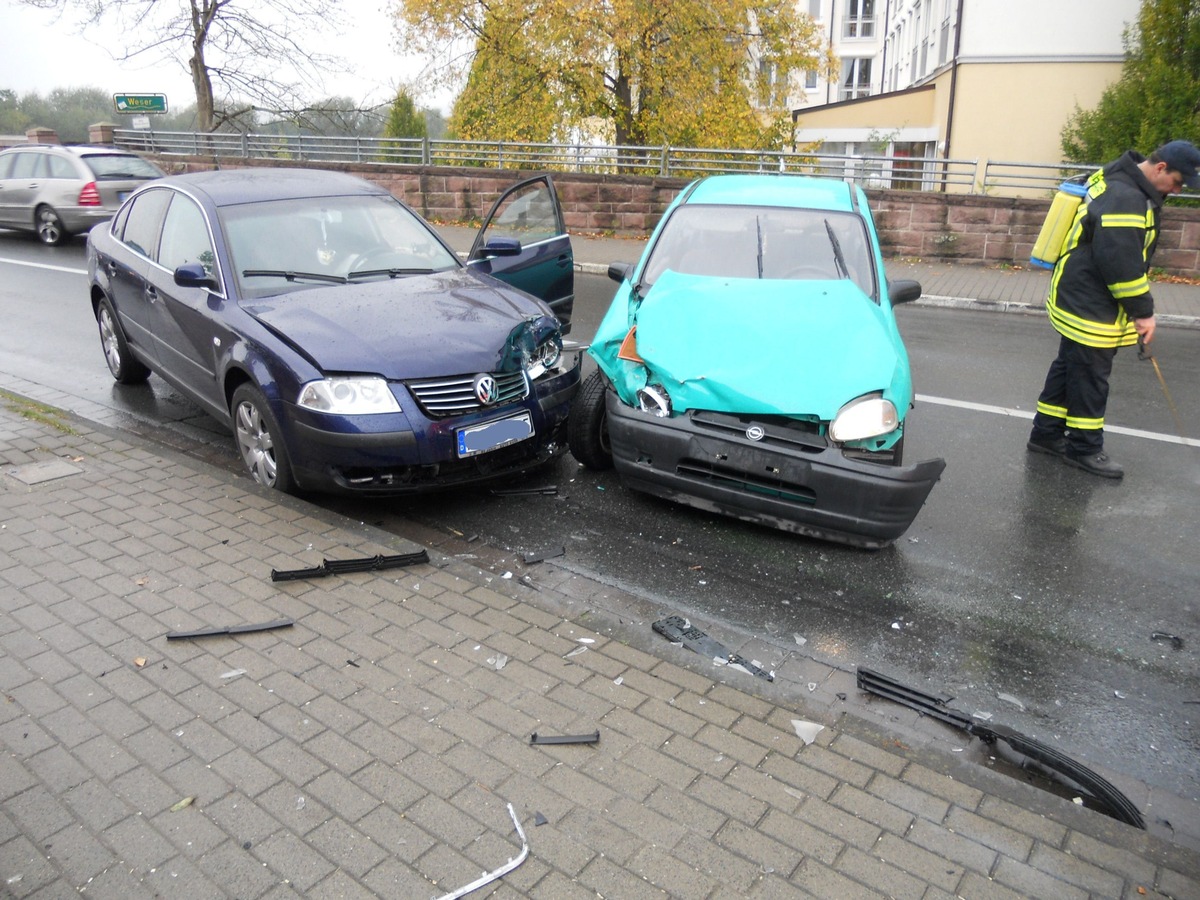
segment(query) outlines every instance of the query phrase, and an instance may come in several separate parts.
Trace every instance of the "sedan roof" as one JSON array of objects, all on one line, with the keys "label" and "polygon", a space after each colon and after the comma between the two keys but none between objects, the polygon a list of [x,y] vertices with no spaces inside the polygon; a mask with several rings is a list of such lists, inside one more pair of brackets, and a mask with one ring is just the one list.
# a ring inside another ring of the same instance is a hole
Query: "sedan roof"
[{"label": "sedan roof", "polygon": [[176,185],[204,194],[215,206],[227,206],[272,200],[354,195],[388,195],[387,191],[363,179],[343,173],[314,169],[257,168],[227,169],[192,173],[164,178],[158,184]]},{"label": "sedan roof", "polygon": [[700,181],[686,199],[686,203],[743,206],[789,207],[849,212],[855,210],[849,182],[838,179],[785,174],[743,174],[711,176]]}]

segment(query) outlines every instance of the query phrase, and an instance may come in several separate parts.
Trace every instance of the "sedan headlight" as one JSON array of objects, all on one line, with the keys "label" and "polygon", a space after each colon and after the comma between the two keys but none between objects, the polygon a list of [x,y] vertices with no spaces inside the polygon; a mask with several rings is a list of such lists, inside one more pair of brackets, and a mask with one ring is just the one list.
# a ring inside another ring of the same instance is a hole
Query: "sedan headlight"
[{"label": "sedan headlight", "polygon": [[541,343],[527,361],[526,370],[531,380],[535,380],[555,366],[558,362],[562,354],[561,338],[551,337]]},{"label": "sedan headlight", "polygon": [[402,411],[386,380],[377,377],[362,376],[358,377],[331,377],[305,384],[302,388],[297,402],[300,407],[318,412],[341,415],[361,415],[391,413]]},{"label": "sedan headlight", "polygon": [[897,411],[893,403],[877,394],[873,394],[858,398],[840,409],[829,427],[829,437],[840,443],[869,438],[889,433],[897,428],[899,424]]}]

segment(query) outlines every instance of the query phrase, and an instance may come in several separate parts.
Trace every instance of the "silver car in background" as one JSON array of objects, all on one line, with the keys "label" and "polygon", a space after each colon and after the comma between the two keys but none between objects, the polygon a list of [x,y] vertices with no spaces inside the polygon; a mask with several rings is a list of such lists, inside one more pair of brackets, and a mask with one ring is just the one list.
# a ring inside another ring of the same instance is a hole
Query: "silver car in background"
[{"label": "silver car in background", "polygon": [[56,246],[73,235],[85,233],[98,223],[109,220],[132,191],[146,182],[163,176],[163,172],[150,162],[134,154],[111,147],[82,145],[33,144],[16,146],[0,152],[0,226],[34,232],[43,243]]}]

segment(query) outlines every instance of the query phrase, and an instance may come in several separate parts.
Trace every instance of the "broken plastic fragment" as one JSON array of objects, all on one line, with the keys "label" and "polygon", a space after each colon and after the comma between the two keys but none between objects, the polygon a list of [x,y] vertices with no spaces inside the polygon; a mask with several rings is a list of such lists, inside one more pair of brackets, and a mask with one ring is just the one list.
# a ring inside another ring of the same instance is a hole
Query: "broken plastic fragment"
[{"label": "broken plastic fragment", "polygon": [[539,826],[547,824],[548,820],[543,814],[539,812],[535,812],[534,822],[535,826]]},{"label": "broken plastic fragment", "polygon": [[1114,696],[1118,699],[1127,699],[1127,695],[1119,690],[1114,690]]},{"label": "broken plastic fragment", "polygon": [[565,554],[565,547],[559,545],[558,547],[540,551],[534,551],[524,554],[522,558],[524,563],[527,565],[538,563],[547,559],[559,557]]},{"label": "broken plastic fragment", "polygon": [[758,664],[730,651],[719,642],[693,626],[684,617],[673,615],[653,623],[651,628],[671,642],[681,644],[694,652],[711,659],[717,665],[728,665],[770,681],[774,681],[774,673],[766,671]]},{"label": "broken plastic fragment", "polygon": [[1155,631],[1150,636],[1150,640],[1155,641],[1169,641],[1175,650],[1179,650],[1183,648],[1183,639],[1177,635],[1161,631]]},{"label": "broken plastic fragment", "polygon": [[501,877],[521,865],[528,856],[529,848],[525,835],[511,803],[509,803],[507,808],[522,844],[521,852],[502,866],[490,873],[485,873],[477,880],[453,892],[444,895],[437,900],[456,900]]},{"label": "broken plastic fragment", "polygon": [[997,698],[1002,701],[1009,703],[1024,711],[1026,708],[1022,701],[1018,698],[1010,694],[1001,692],[997,694]]},{"label": "broken plastic fragment", "polygon": [[283,619],[259,624],[233,626],[222,628],[211,628],[185,632],[170,632],[166,634],[166,639],[171,640],[215,636],[229,635],[292,627],[295,623],[290,619]]},{"label": "broken plastic fragment", "polygon": [[798,634],[794,634],[794,638],[796,645],[803,646],[807,643],[807,639]]},{"label": "broken plastic fragment", "polygon": [[824,729],[824,725],[802,720],[790,720],[796,734],[803,742],[806,746],[812,743],[820,732]]},{"label": "broken plastic fragment", "polygon": [[324,559],[320,566],[304,569],[278,571],[273,569],[271,573],[271,581],[279,581],[296,580],[305,578],[324,577],[337,573],[343,573],[387,569],[429,562],[428,552],[423,549],[414,553],[394,555],[379,555],[357,559],[337,560]]},{"label": "broken plastic fragment", "polygon": [[504,668],[508,661],[507,655],[503,654],[498,654],[497,656],[488,658],[487,663],[490,667],[498,671]]},{"label": "broken plastic fragment", "polygon": [[575,648],[566,654],[565,654],[564,658],[568,658],[576,656],[587,651],[589,649],[585,646],[580,646]]},{"label": "broken plastic fragment", "polygon": [[569,735],[541,735],[537,732],[532,733],[530,740],[531,744],[545,745],[550,744],[590,744],[599,743],[601,733],[597,730],[591,734]]},{"label": "broken plastic fragment", "polygon": [[195,798],[194,796],[188,796],[179,801],[170,808],[171,812],[179,811],[188,807],[194,802]]}]

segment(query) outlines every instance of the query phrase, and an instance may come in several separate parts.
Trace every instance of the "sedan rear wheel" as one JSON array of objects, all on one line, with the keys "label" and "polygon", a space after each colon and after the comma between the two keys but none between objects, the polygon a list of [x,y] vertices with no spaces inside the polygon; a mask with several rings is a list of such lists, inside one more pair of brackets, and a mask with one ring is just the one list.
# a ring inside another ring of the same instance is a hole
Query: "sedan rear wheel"
[{"label": "sedan rear wheel", "polygon": [[232,400],[233,424],[237,448],[249,473],[261,485],[288,493],[294,492],[296,487],[286,451],[282,444],[282,432],[262,393],[251,384],[243,384],[235,390]]},{"label": "sedan rear wheel", "polygon": [[575,459],[591,470],[605,470],[611,468],[613,463],[607,425],[606,398],[608,388],[600,372],[596,370],[584,380],[571,406],[568,421],[568,446]]},{"label": "sedan rear wheel", "polygon": [[109,298],[103,297],[98,305],[96,315],[102,347],[108,367],[114,378],[118,383],[127,385],[144,383],[150,375],[150,369],[132,355]]},{"label": "sedan rear wheel", "polygon": [[35,217],[35,222],[37,234],[42,243],[49,245],[58,245],[64,242],[69,235],[58,213],[51,207],[43,205],[36,210]]}]

